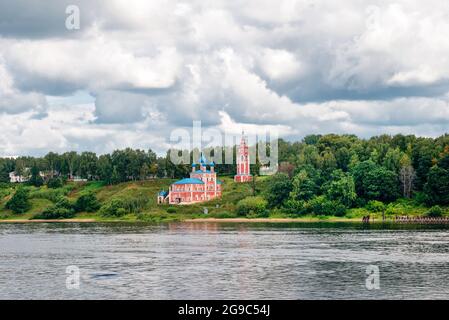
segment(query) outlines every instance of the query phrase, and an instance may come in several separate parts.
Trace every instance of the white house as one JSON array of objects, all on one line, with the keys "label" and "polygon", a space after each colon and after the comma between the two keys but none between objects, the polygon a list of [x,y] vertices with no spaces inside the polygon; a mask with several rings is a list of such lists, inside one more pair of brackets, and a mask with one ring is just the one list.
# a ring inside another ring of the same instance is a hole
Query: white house
[{"label": "white house", "polygon": [[16,174],[14,171],[9,173],[10,182],[13,183],[20,183],[25,182],[29,180],[29,177],[24,175],[16,175]]},{"label": "white house", "polygon": [[[16,175],[15,171],[9,173],[9,178],[11,183],[21,183],[29,181],[30,175],[30,168],[25,168],[24,170],[24,174],[22,175]],[[39,174],[43,179],[45,179],[45,175],[44,173],[40,171]]]}]

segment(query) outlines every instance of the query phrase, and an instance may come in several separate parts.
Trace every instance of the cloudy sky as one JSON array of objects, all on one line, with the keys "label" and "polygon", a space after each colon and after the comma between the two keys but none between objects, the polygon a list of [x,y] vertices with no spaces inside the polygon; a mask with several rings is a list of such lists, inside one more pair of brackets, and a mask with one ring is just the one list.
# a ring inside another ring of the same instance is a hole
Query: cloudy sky
[{"label": "cloudy sky", "polygon": [[[40,155],[50,151],[89,150],[101,153],[124,147],[151,148],[159,153],[168,148],[170,132],[175,128],[192,127],[192,120],[201,120],[204,126],[237,132],[259,128],[277,128],[283,137],[292,140],[314,133],[352,133],[364,137],[385,133],[398,133],[436,136],[449,131],[449,2],[441,0],[370,1],[366,0],[325,1],[313,0],[240,1],[220,0],[209,1],[135,0],[47,0],[43,1],[0,0],[0,156],[21,155]],[[66,7],[73,4],[79,6],[81,18],[80,30],[67,30],[66,25]]]}]

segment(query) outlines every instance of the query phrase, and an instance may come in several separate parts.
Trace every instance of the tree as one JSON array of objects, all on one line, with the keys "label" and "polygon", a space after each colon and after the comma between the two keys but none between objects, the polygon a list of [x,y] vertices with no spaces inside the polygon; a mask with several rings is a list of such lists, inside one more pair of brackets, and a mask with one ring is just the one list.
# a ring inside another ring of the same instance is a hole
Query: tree
[{"label": "tree", "polygon": [[27,211],[31,208],[31,206],[28,199],[28,193],[26,189],[21,187],[17,189],[17,190],[12,197],[6,204],[5,206],[6,208],[11,210],[15,213],[17,214],[19,213],[23,213]]},{"label": "tree", "polygon": [[277,173],[267,179],[267,188],[265,194],[265,199],[267,200],[269,208],[281,207],[286,200],[288,199],[289,195],[292,190],[292,183],[287,174],[281,173]]},{"label": "tree", "polygon": [[30,174],[31,172],[31,176],[28,182],[29,184],[33,186],[38,187],[42,186],[44,183],[44,181],[40,174],[40,171],[37,165],[35,164],[31,167]]},{"label": "tree", "polygon": [[100,207],[100,204],[97,199],[94,193],[90,192],[87,193],[82,195],[76,200],[74,208],[75,207],[76,212],[93,212],[97,211]]},{"label": "tree", "polygon": [[50,188],[54,189],[61,188],[63,186],[63,182],[61,178],[50,178],[47,183],[47,187]]},{"label": "tree", "polygon": [[259,216],[265,216],[267,213],[267,201],[261,197],[255,196],[251,196],[243,199],[238,202],[237,207],[237,213],[240,215],[246,215],[253,214]]},{"label": "tree", "polygon": [[309,200],[315,196],[319,194],[319,172],[311,166],[306,166],[299,170],[299,172],[295,176],[292,183],[292,190],[290,194],[291,198],[295,200]]},{"label": "tree", "polygon": [[5,164],[1,164],[3,165],[0,165],[0,183],[6,183],[10,182],[9,174],[9,170],[7,166]]},{"label": "tree", "polygon": [[287,174],[289,178],[292,178],[294,173],[295,167],[294,165],[289,162],[285,161],[284,161],[279,164],[278,172],[281,173]]},{"label": "tree", "polygon": [[394,172],[398,173],[400,170],[402,166],[401,165],[401,161],[405,154],[404,154],[397,148],[395,149],[389,148],[387,152],[383,161],[383,166],[387,169]]},{"label": "tree", "polygon": [[44,158],[45,159],[47,164],[47,168],[50,172],[51,179],[52,178],[53,178],[56,172],[56,170],[60,165],[60,160],[61,160],[58,154],[53,152],[49,152]]},{"label": "tree", "polygon": [[431,205],[438,204],[443,204],[441,205],[449,204],[449,171],[434,165],[429,172],[427,182],[424,186],[424,192],[426,196],[427,203]]},{"label": "tree", "polygon": [[113,169],[111,161],[111,156],[108,154],[104,155],[101,155],[98,159],[97,166],[97,170],[99,178],[107,184],[112,184],[112,173]]},{"label": "tree", "polygon": [[110,183],[112,184],[116,184],[120,183],[121,179],[116,166],[114,166],[112,171]]},{"label": "tree", "polygon": [[347,207],[351,207],[356,199],[357,195],[355,191],[355,185],[353,177],[351,175],[344,173],[339,170],[335,170],[332,175],[332,180],[326,184],[324,188],[327,198],[331,200],[335,200],[339,202]]},{"label": "tree", "polygon": [[92,179],[97,173],[97,159],[98,161],[96,154],[92,152],[82,152],[80,156],[79,157],[79,163],[78,172],[80,176],[86,179]]},{"label": "tree", "polygon": [[23,159],[17,159],[15,164],[15,168],[14,173],[15,171],[15,175],[20,176],[25,176],[27,174],[26,169],[25,163]]},{"label": "tree", "polygon": [[149,166],[145,163],[141,166],[140,170],[139,175],[140,180],[145,180],[149,176],[150,170]]},{"label": "tree", "polygon": [[79,158],[78,154],[74,151],[70,151],[72,152],[67,152],[62,155],[62,157],[64,161],[67,166],[69,178],[72,179],[73,179],[74,172],[76,172],[78,168],[77,167],[77,166],[79,162]]},{"label": "tree", "polygon": [[367,160],[356,165],[352,171],[354,179],[357,195],[368,200],[393,201],[399,197],[399,183],[397,174],[395,172],[388,170],[383,167],[378,165],[371,160]]},{"label": "tree", "polygon": [[414,180],[416,176],[415,170],[414,169],[411,163],[411,159],[405,154],[401,157],[400,163],[399,180],[400,178],[402,192],[404,197],[409,198],[411,197],[411,192],[412,194]]}]

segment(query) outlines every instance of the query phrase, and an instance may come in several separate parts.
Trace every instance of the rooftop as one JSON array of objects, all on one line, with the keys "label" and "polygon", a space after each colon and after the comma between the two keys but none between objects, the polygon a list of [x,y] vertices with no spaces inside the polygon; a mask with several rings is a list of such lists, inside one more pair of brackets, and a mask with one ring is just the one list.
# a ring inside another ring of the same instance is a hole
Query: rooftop
[{"label": "rooftop", "polygon": [[198,179],[194,178],[184,178],[184,179],[174,182],[173,184],[177,185],[188,184],[204,184],[204,182]]}]

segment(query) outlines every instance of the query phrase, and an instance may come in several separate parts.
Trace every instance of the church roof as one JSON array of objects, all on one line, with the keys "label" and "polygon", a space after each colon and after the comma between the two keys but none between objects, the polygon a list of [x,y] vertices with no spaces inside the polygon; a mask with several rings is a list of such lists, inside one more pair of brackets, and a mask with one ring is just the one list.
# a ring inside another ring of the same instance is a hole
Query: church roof
[{"label": "church roof", "polygon": [[184,179],[177,181],[174,183],[175,185],[190,184],[204,184],[204,182],[199,179],[193,178],[184,178]]}]

